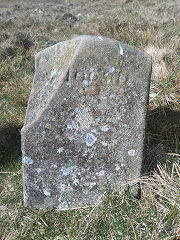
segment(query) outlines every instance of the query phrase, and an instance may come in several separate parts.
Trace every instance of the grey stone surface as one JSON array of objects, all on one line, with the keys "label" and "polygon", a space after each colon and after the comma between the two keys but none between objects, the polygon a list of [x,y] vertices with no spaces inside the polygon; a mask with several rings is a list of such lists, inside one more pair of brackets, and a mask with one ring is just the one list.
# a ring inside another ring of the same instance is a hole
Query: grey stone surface
[{"label": "grey stone surface", "polygon": [[145,53],[118,41],[100,36],[82,36],[67,41],[61,42],[40,52],[36,56],[36,69],[31,93],[27,109],[24,126],[22,130],[23,178],[24,204],[31,208],[39,208],[54,207],[60,209],[71,209],[97,204],[107,187],[119,186],[123,183],[141,176],[146,113],[147,108],[151,70],[151,57]]}]

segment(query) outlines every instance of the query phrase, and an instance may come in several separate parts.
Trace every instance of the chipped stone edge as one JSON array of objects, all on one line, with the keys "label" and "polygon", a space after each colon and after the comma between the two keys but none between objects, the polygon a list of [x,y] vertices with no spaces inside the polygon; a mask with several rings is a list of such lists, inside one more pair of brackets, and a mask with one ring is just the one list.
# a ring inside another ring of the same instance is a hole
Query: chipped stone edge
[{"label": "chipped stone edge", "polygon": [[[82,45],[82,41],[83,39],[82,37],[79,37],[74,39],[74,40],[77,39],[77,40],[80,39],[79,45],[76,50],[74,54],[72,56],[67,67],[66,68],[64,73],[61,79],[62,79],[62,81],[58,81],[60,82],[58,83],[55,91],[54,90],[54,94],[51,95],[49,100],[43,108],[39,113],[38,117],[33,120],[29,123],[24,125],[22,129],[21,130],[21,135],[22,135],[34,124],[40,119],[47,108],[47,106],[51,103],[58,92],[59,91],[59,87],[61,86],[63,82],[63,79],[65,79],[67,75],[67,73],[69,69],[69,65],[71,65],[74,61],[78,52]],[[42,52],[37,53],[35,57],[35,62],[37,62],[38,57],[44,52],[48,50],[53,47],[54,47],[54,45],[50,47],[41,51]],[[72,40],[68,40],[71,41],[73,41]],[[58,45],[57,43],[56,45]]]}]

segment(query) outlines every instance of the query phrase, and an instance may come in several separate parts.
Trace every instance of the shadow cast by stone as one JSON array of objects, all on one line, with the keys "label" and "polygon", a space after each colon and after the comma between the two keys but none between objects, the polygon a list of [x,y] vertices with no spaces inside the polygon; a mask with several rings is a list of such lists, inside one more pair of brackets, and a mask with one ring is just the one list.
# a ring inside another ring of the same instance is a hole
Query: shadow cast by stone
[{"label": "shadow cast by stone", "polygon": [[178,111],[172,111],[170,108],[166,107],[159,107],[153,110],[149,110],[147,119],[146,136],[146,141],[144,155],[144,161],[142,167],[142,175],[146,174],[152,171],[157,168],[156,167],[158,162],[162,162],[163,164],[167,158],[167,154],[166,154],[169,150],[170,149],[174,149],[174,151],[178,151],[178,146],[180,146],[180,112]]},{"label": "shadow cast by stone", "polygon": [[12,126],[6,127],[0,126],[0,168],[3,169],[4,169],[13,164],[19,161],[21,154],[21,149],[20,144],[21,146],[20,139],[20,132],[18,127],[16,126]]}]

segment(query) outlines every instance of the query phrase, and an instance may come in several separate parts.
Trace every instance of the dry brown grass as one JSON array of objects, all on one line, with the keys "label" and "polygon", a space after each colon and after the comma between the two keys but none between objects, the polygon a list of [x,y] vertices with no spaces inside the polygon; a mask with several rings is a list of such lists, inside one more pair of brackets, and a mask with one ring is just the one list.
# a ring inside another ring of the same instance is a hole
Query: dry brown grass
[{"label": "dry brown grass", "polygon": [[[4,188],[1,194],[1,199],[7,199],[0,208],[0,217],[3,222],[2,227],[6,227],[3,236],[5,240],[24,239],[69,239],[119,239],[118,236],[122,239],[151,239],[155,240],[166,239],[178,239],[180,236],[179,228],[180,218],[180,168],[178,163],[174,163],[171,171],[166,167],[158,166],[158,170],[153,175],[135,180],[128,184],[140,183],[142,193],[141,200],[135,199],[121,189],[108,190],[98,204],[92,208],[83,210],[62,212],[58,212],[54,210],[47,210],[43,212],[26,210],[22,205],[20,189],[22,184],[14,180],[20,177],[21,172],[9,174],[8,178],[4,181]],[[13,195],[15,201],[11,200]]]}]

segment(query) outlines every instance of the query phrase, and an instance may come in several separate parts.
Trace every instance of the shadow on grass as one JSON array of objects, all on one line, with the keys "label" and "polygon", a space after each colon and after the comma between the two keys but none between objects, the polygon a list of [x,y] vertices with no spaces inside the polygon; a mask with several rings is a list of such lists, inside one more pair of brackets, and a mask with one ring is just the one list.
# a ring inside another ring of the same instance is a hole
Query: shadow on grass
[{"label": "shadow on grass", "polygon": [[146,145],[144,157],[144,160],[142,168],[142,174],[145,174],[155,169],[157,165],[157,163],[161,162],[162,164],[167,162],[167,153],[173,153],[171,152],[178,154],[179,152],[180,140],[180,112],[178,111],[173,111],[171,110],[167,107],[159,107],[153,110],[149,110],[147,118],[146,139]]},{"label": "shadow on grass", "polygon": [[10,171],[17,170],[17,166],[19,166],[21,157],[21,145],[20,128],[16,126],[2,128],[4,127],[0,126],[0,167],[1,171]]}]

